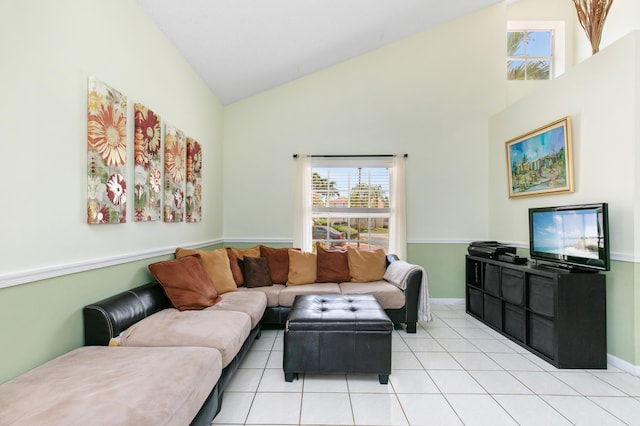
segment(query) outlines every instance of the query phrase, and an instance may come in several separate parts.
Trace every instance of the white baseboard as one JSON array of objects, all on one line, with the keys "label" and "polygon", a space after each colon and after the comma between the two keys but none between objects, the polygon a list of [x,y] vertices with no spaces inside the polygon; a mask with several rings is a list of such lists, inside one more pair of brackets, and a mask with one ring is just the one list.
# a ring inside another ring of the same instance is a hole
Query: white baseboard
[{"label": "white baseboard", "polygon": [[432,304],[449,305],[464,305],[465,303],[465,299],[463,298],[430,298],[430,303]]},{"label": "white baseboard", "polygon": [[632,364],[613,355],[607,353],[607,361],[610,365],[630,374],[640,377],[640,366]]}]

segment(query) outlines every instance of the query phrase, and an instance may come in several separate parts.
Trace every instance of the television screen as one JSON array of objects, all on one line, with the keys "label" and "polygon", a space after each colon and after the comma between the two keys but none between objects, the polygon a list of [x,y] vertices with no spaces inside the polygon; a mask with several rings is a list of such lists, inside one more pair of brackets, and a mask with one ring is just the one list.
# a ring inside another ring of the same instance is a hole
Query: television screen
[{"label": "television screen", "polygon": [[531,258],[554,262],[568,268],[572,267],[597,270],[609,270],[608,212],[606,203],[540,208],[529,208],[530,248]]}]

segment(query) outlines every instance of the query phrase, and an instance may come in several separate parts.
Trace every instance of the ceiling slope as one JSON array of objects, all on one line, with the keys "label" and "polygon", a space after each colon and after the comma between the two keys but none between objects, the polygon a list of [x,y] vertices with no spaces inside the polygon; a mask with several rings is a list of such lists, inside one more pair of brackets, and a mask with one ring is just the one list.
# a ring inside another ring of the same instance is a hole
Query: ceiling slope
[{"label": "ceiling slope", "polygon": [[347,60],[464,15],[501,1],[499,0],[137,0],[143,9],[182,54],[222,103],[226,105]]}]

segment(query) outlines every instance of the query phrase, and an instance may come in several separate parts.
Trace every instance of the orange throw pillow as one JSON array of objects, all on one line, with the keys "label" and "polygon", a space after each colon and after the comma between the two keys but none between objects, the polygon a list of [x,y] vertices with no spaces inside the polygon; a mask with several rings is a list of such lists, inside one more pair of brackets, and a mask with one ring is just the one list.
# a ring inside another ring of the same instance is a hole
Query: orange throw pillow
[{"label": "orange throw pillow", "polygon": [[243,260],[245,256],[246,257],[259,257],[261,256],[260,249],[260,245],[257,245],[251,248],[231,248],[231,249],[237,258],[239,260]]},{"label": "orange throw pillow", "polygon": [[359,250],[351,247],[347,249],[349,268],[352,282],[370,282],[383,280],[385,272],[386,256],[385,252],[382,248],[374,251]]},{"label": "orange throw pillow", "polygon": [[317,271],[317,255],[314,253],[290,249],[288,252],[289,258],[289,267],[288,278],[286,286],[299,285],[313,283],[316,281]]},{"label": "orange throw pillow", "polygon": [[196,254],[200,256],[201,262],[209,278],[215,287],[218,294],[222,294],[237,290],[237,286],[234,280],[230,265],[229,259],[227,254],[226,249],[208,250],[196,250],[176,248],[176,258],[180,258]]}]

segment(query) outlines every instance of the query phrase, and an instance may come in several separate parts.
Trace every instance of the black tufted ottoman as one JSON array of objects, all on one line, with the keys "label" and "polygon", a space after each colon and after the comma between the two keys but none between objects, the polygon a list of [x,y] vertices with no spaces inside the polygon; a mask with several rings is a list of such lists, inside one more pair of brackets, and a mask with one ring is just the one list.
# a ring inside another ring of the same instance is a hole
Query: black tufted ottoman
[{"label": "black tufted ottoman", "polygon": [[386,384],[391,370],[391,336],[393,324],[373,295],[300,295],[296,297],[287,321],[284,336],[284,346],[283,367],[286,381],[291,382],[297,373],[378,373],[380,384]]}]

